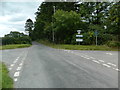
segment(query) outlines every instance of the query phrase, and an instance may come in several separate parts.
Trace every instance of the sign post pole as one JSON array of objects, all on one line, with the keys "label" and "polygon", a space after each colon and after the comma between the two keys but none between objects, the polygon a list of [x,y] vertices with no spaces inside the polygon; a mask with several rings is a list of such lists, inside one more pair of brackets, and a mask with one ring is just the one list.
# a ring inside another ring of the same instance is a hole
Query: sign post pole
[{"label": "sign post pole", "polygon": [[96,39],[96,47],[97,45],[97,41],[98,43],[97,37],[98,33],[96,29],[95,33]]},{"label": "sign post pole", "polygon": [[96,47],[97,45],[97,34],[96,36]]}]

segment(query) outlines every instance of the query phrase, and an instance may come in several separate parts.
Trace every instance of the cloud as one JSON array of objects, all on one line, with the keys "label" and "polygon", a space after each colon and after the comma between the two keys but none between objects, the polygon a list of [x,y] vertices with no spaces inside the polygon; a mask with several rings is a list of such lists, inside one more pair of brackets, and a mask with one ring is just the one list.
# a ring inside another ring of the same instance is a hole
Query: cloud
[{"label": "cloud", "polygon": [[24,32],[24,28],[26,20],[29,18],[31,18],[34,22],[35,20],[35,14],[34,14],[37,10],[37,9],[42,2],[0,2],[0,6],[1,4],[0,9],[2,10],[0,14],[0,37],[2,37],[6,34],[7,34],[11,31],[17,31]]}]

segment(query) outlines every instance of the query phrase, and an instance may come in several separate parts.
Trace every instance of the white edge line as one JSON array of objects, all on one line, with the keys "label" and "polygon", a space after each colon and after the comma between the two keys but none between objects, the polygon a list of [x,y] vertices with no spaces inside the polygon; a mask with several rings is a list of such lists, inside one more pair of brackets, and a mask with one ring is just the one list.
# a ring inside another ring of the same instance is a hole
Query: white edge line
[{"label": "white edge line", "polygon": [[17,80],[17,78],[14,78],[15,83]]},{"label": "white edge line", "polygon": [[20,73],[19,71],[14,73],[14,77],[18,77]]},{"label": "white edge line", "polygon": [[13,64],[10,65],[11,67],[15,65]]}]

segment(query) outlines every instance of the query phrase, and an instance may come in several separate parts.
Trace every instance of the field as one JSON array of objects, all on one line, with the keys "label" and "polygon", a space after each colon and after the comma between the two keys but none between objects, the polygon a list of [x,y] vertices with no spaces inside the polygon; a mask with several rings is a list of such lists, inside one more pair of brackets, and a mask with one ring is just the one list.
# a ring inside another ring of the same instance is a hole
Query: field
[{"label": "field", "polygon": [[0,50],[9,49],[21,48],[30,47],[32,45],[28,44],[12,44],[10,45],[6,45],[0,46]]},{"label": "field", "polygon": [[115,48],[109,47],[105,45],[97,45],[99,46],[93,45],[75,45],[61,44],[55,44],[45,41],[41,40],[37,42],[39,42],[39,43],[52,47],[52,48],[61,49],[75,50],[97,50],[110,51],[118,51],[118,48]]}]

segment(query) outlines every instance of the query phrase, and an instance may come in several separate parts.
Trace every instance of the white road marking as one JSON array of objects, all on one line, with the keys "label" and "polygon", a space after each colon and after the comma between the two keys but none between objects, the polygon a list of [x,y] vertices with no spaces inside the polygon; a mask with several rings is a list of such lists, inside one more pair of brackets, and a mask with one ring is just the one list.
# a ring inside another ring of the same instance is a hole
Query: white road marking
[{"label": "white road marking", "polygon": [[10,70],[12,70],[12,68],[7,68]]},{"label": "white road marking", "polygon": [[13,64],[9,65],[12,67],[15,65]]},{"label": "white road marking", "polygon": [[96,59],[94,57],[90,57],[92,59]]},{"label": "white road marking", "polygon": [[106,53],[106,54],[110,55],[114,55],[111,53]]},{"label": "white road marking", "polygon": [[91,58],[87,58],[85,59],[89,59]]},{"label": "white road marking", "polygon": [[115,70],[118,71],[120,71],[117,67]]},{"label": "white road marking", "polygon": [[117,65],[110,63],[106,63],[108,64],[116,67]]},{"label": "white road marking", "polygon": [[106,61],[100,60],[97,61],[104,62]]},{"label": "white road marking", "polygon": [[21,66],[24,64],[22,63],[18,64]]},{"label": "white road marking", "polygon": [[17,61],[19,58],[21,57],[17,57]]},{"label": "white road marking", "polygon": [[15,83],[17,80],[17,78],[14,78]]},{"label": "white road marking", "polygon": [[91,61],[95,62],[99,64],[101,62],[94,60]]},{"label": "white road marking", "polygon": [[15,64],[17,61],[16,59],[13,63]]},{"label": "white road marking", "polygon": [[82,56],[84,57],[82,58],[88,58],[86,57]]},{"label": "white road marking", "polygon": [[19,71],[17,70],[21,70],[22,67],[18,67],[16,70]]},{"label": "white road marking", "polygon": [[112,67],[106,64],[102,64],[102,65],[108,67]]},{"label": "white road marking", "polygon": [[14,75],[14,77],[18,77],[20,72],[15,72]]}]

